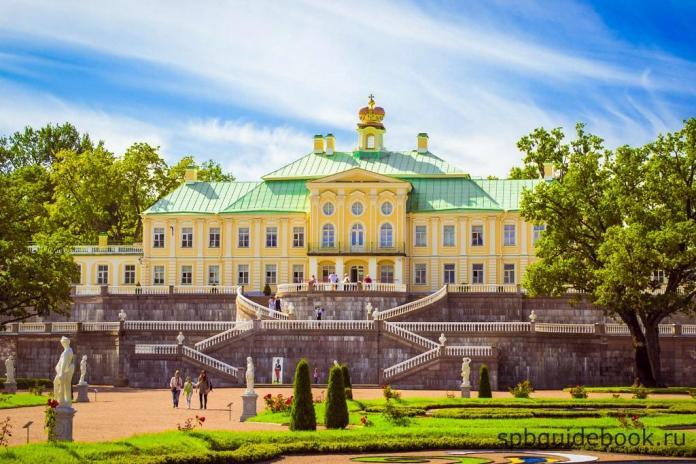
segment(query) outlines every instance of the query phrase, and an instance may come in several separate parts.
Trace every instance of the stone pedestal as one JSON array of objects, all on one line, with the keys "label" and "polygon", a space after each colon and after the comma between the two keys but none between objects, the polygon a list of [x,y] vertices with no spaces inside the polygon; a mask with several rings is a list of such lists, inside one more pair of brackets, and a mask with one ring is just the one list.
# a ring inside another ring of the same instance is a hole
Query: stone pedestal
[{"label": "stone pedestal", "polygon": [[242,414],[240,418],[240,422],[243,422],[247,419],[253,417],[257,415],[257,401],[258,395],[255,393],[245,393],[242,395],[243,405],[243,410]]},{"label": "stone pedestal", "polygon": [[76,411],[71,407],[60,406],[55,409],[56,415],[55,435],[56,441],[73,441],[73,417]]},{"label": "stone pedestal", "polygon": [[465,386],[461,386],[461,397],[464,398],[470,398],[471,396],[471,388],[470,386],[466,387]]},{"label": "stone pedestal", "polygon": [[90,401],[88,397],[88,384],[86,383],[78,383],[77,386],[78,395],[76,401],[77,402],[79,403],[84,402],[88,402]]},{"label": "stone pedestal", "polygon": [[4,392],[6,393],[13,394],[17,392],[17,386],[16,382],[5,382],[4,385]]}]

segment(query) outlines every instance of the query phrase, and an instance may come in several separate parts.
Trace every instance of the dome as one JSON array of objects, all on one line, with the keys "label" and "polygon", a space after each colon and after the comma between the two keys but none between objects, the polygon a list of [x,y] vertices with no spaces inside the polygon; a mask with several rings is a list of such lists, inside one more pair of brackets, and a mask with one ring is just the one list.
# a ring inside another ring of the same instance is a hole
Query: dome
[{"label": "dome", "polygon": [[382,121],[385,115],[385,110],[381,107],[375,106],[374,95],[369,96],[368,106],[361,108],[358,113],[361,122],[360,126],[372,126],[376,127],[383,128]]}]

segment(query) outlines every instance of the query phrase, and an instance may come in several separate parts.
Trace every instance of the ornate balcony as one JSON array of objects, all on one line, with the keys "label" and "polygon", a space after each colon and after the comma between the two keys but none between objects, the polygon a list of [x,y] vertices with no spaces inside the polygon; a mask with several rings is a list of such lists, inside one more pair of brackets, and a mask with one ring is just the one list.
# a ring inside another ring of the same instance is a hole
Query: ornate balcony
[{"label": "ornate balcony", "polygon": [[406,256],[405,242],[396,242],[389,246],[382,246],[376,242],[367,242],[362,245],[354,245],[350,243],[336,242],[332,246],[328,246],[324,243],[320,242],[308,243],[308,256],[326,256],[330,255],[335,256],[365,255],[378,256]]}]

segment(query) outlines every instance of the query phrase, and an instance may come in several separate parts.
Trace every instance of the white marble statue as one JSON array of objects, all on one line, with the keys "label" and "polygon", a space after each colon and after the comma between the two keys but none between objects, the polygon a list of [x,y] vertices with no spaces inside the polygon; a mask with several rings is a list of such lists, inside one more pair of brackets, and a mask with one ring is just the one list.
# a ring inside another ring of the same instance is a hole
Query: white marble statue
[{"label": "white marble statue", "polygon": [[373,309],[373,308],[372,304],[368,301],[365,307],[368,321],[370,318],[371,320]]},{"label": "white marble statue", "polygon": [[471,358],[467,357],[464,357],[462,363],[462,368],[461,372],[462,380],[462,387],[471,387],[470,378],[470,368]]},{"label": "white marble statue", "polygon": [[125,322],[127,319],[127,314],[124,309],[121,309],[119,313],[118,314],[118,318],[120,322]]},{"label": "white marble statue", "polygon": [[5,361],[6,373],[6,379],[5,383],[16,383],[15,377],[15,373],[14,358],[11,354]]},{"label": "white marble statue", "polygon": [[176,338],[178,345],[183,345],[185,338],[182,331],[180,331]]},{"label": "white marble statue", "polygon": [[60,407],[70,408],[72,401],[72,379],[74,372],[74,356],[73,351],[70,347],[70,339],[64,336],[59,340],[64,349],[55,367],[56,372],[56,376],[54,380],[54,397],[58,402]]},{"label": "white marble statue", "polygon": [[537,316],[534,310],[532,310],[529,316],[529,318],[530,322],[535,323]]},{"label": "white marble statue", "polygon": [[334,359],[333,364],[335,367],[340,367],[340,366],[337,360],[335,360]]},{"label": "white marble statue", "polygon": [[441,334],[438,340],[439,340],[440,345],[444,346],[446,343],[447,339],[444,333],[441,333]]},{"label": "white marble statue", "polygon": [[87,373],[87,355],[83,355],[80,364],[80,373],[79,384],[86,384],[85,378]]},{"label": "white marble statue", "polygon": [[245,375],[246,383],[246,390],[245,394],[254,394],[254,377],[255,377],[253,360],[252,357],[247,357],[247,363]]}]

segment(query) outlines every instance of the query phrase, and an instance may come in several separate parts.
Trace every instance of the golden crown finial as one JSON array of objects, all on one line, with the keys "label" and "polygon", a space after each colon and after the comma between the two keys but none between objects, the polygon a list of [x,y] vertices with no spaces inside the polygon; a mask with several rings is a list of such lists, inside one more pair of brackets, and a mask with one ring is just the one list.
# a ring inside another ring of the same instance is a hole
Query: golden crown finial
[{"label": "golden crown finial", "polygon": [[369,108],[372,109],[375,107],[374,95],[372,94],[371,94],[367,97],[369,98],[368,105]]},{"label": "golden crown finial", "polygon": [[360,109],[359,113],[359,117],[362,125],[368,125],[376,127],[383,128],[382,121],[385,115],[385,112],[383,108],[376,106],[373,93],[368,96],[368,105]]}]

